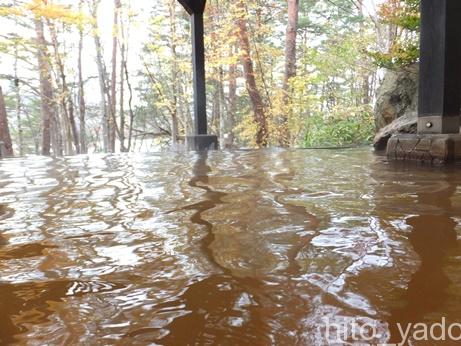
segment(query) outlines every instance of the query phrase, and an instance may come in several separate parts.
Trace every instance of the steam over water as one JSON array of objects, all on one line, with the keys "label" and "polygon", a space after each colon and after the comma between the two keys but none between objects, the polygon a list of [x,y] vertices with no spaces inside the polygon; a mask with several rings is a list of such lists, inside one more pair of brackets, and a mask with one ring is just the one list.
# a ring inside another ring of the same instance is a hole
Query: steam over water
[{"label": "steam over water", "polygon": [[460,167],[434,168],[412,165],[391,165],[365,148],[340,151],[278,150],[195,153],[165,153],[142,156],[81,156],[59,159],[36,157],[0,161],[0,344],[137,344],[184,345],[188,344],[253,345],[326,345],[326,318],[331,323],[349,318],[376,326],[379,335],[373,342],[399,341],[396,323],[436,322],[445,317],[450,321],[461,321],[461,214]]}]

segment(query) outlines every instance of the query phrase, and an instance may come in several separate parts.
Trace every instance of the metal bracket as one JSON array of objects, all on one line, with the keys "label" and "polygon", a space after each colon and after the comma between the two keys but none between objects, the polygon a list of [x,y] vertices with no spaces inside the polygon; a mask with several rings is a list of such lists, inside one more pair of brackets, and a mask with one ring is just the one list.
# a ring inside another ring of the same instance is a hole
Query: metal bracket
[{"label": "metal bracket", "polygon": [[418,116],[418,133],[423,134],[456,134],[460,133],[461,120],[461,116]]}]

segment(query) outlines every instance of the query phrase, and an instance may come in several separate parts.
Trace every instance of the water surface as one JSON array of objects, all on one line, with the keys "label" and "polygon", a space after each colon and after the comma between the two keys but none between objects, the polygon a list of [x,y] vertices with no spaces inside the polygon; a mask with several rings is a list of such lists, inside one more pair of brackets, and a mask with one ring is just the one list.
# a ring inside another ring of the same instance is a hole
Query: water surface
[{"label": "water surface", "polygon": [[347,317],[376,326],[380,336],[372,342],[399,341],[395,323],[433,322],[445,317],[452,322],[461,317],[461,214],[460,167],[438,168],[410,165],[392,165],[366,148],[339,151],[281,150],[192,153],[164,153],[148,155],[82,156],[59,159],[36,157],[0,161],[0,344],[24,344],[161,345],[210,344],[233,345],[326,345],[325,320],[341,322]]}]

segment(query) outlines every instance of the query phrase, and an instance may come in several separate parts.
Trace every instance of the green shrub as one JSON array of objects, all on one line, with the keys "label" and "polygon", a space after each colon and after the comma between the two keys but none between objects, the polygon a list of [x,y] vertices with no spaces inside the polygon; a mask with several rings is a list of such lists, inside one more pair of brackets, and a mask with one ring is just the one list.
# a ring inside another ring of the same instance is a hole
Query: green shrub
[{"label": "green shrub", "polygon": [[315,115],[311,116],[307,119],[303,146],[307,148],[312,147],[320,147],[357,145],[369,143],[371,141],[374,131],[374,120],[370,113],[366,112],[356,114],[352,114],[347,116],[341,115],[329,115],[331,116]]}]

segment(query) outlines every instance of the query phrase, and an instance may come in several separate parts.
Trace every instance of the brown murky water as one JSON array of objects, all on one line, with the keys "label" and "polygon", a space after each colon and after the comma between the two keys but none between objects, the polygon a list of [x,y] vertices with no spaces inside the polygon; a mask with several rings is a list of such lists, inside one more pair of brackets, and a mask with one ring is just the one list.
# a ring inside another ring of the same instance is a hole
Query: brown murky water
[{"label": "brown murky water", "polygon": [[169,153],[140,156],[104,156],[58,159],[34,158],[0,161],[0,344],[182,345],[205,344],[236,345],[327,345],[325,323],[341,322],[348,318],[375,326],[379,333],[372,342],[399,341],[397,323],[434,322],[444,317],[451,321],[461,320],[461,168],[435,168],[391,165],[365,148],[340,151],[255,151],[213,152],[208,155]]}]

